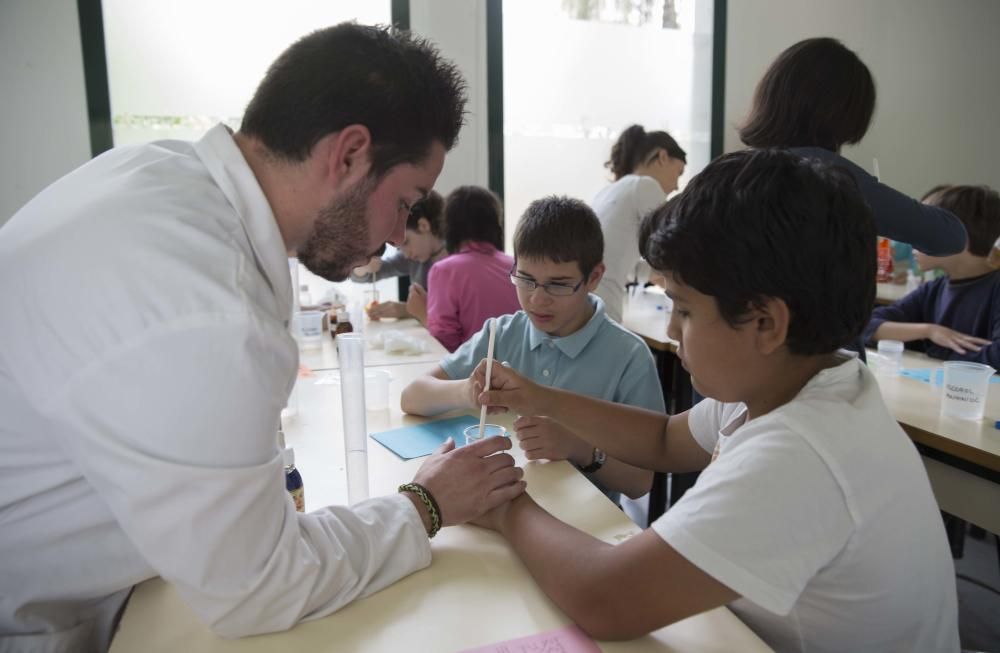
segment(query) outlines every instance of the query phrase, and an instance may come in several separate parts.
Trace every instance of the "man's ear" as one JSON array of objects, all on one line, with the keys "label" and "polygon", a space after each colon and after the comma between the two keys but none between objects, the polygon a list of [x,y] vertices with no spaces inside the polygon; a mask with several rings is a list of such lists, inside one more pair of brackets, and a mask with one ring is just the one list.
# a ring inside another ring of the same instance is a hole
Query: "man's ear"
[{"label": "man's ear", "polygon": [[766,355],[770,355],[786,344],[791,315],[788,307],[784,300],[776,298],[765,298],[761,305],[753,308],[751,312],[752,325],[755,331],[755,340],[759,353]]},{"label": "man's ear", "polygon": [[372,145],[370,132],[366,126],[359,124],[353,124],[323,138],[317,145],[315,151],[324,158],[326,165],[326,176],[335,189],[339,189],[352,186],[368,175],[371,169],[371,155]]},{"label": "man's ear", "polygon": [[596,289],[606,270],[606,266],[602,261],[594,267],[589,276],[586,285],[588,292],[592,292]]}]

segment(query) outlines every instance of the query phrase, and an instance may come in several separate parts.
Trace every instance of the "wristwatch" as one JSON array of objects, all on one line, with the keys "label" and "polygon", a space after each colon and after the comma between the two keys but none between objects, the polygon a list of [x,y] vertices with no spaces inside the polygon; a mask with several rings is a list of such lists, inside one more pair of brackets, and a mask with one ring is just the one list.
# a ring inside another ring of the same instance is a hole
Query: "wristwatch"
[{"label": "wristwatch", "polygon": [[595,447],[593,453],[593,458],[591,463],[586,466],[579,467],[580,471],[587,473],[592,473],[597,471],[605,464],[607,457],[606,453],[600,449]]}]

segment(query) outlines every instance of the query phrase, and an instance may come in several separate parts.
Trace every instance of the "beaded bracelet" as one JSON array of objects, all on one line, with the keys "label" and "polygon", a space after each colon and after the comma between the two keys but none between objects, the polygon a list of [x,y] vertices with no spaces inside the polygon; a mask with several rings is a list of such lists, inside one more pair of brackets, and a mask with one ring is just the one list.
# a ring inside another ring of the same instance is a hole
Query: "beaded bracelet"
[{"label": "beaded bracelet", "polygon": [[421,485],[416,483],[407,483],[399,486],[398,492],[411,492],[419,498],[426,508],[430,516],[431,522],[431,528],[428,534],[428,538],[432,538],[437,534],[441,527],[443,521],[440,509],[436,501],[427,489]]}]

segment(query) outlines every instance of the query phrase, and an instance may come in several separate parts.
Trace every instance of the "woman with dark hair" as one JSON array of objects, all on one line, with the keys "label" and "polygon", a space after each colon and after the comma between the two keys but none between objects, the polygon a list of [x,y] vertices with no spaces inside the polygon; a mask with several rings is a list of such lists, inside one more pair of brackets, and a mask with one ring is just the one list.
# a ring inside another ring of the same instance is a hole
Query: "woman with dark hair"
[{"label": "woman with dark hair", "polygon": [[883,184],[875,177],[839,154],[843,145],[859,143],[868,130],[875,109],[876,91],[871,72],[855,53],[836,39],[823,37],[803,40],[789,47],[776,58],[757,85],[749,115],[739,130],[741,140],[750,147],[786,149],[803,157],[821,159],[844,167],[851,173],[874,214],[879,235],[912,245],[922,252],[935,255],[950,255],[963,251],[966,245],[966,233],[961,221],[944,208],[923,204]]},{"label": "woman with dark hair", "polygon": [[633,125],[624,130],[612,148],[610,158],[605,164],[614,174],[614,182],[595,195],[592,206],[601,223],[605,242],[604,260],[607,270],[595,292],[604,300],[606,313],[616,321],[621,321],[626,280],[640,260],[637,240],[639,224],[642,218],[665,201],[668,194],[677,189],[679,177],[683,174],[686,163],[686,153],[669,134],[663,131],[646,132],[641,125]]},{"label": "woman with dark hair", "polygon": [[513,258],[503,253],[502,207],[497,196],[487,189],[476,186],[463,186],[454,190],[446,199],[444,214],[444,241],[449,255],[434,265],[428,275],[429,289],[414,283],[407,301],[407,311],[426,325],[428,329],[449,351],[453,351],[472,335],[479,331],[487,318],[518,312],[520,308],[515,289],[509,277],[514,264]]},{"label": "woman with dark hair", "polygon": [[[444,201],[440,194],[432,190],[426,197],[414,204],[408,217],[403,240],[396,252],[382,257],[373,257],[368,264],[354,269],[350,277],[352,281],[362,283],[371,281],[374,274],[375,280],[404,276],[409,276],[411,282],[426,289],[428,285],[428,273],[433,264],[447,255],[443,232],[443,209]],[[372,319],[411,317],[405,303],[394,301],[376,303],[367,310]]]}]

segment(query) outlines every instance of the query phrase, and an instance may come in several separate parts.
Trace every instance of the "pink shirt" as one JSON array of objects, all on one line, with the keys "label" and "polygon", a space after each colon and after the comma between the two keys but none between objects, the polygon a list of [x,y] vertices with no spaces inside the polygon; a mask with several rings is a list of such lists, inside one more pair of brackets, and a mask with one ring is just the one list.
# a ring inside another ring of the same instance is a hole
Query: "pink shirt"
[{"label": "pink shirt", "polygon": [[514,263],[513,258],[498,250],[488,243],[478,242],[466,246],[459,252],[436,262],[430,270],[428,279],[427,324],[429,331],[451,352],[481,329],[487,318],[515,313],[520,309],[515,288],[510,281],[509,276]]}]

